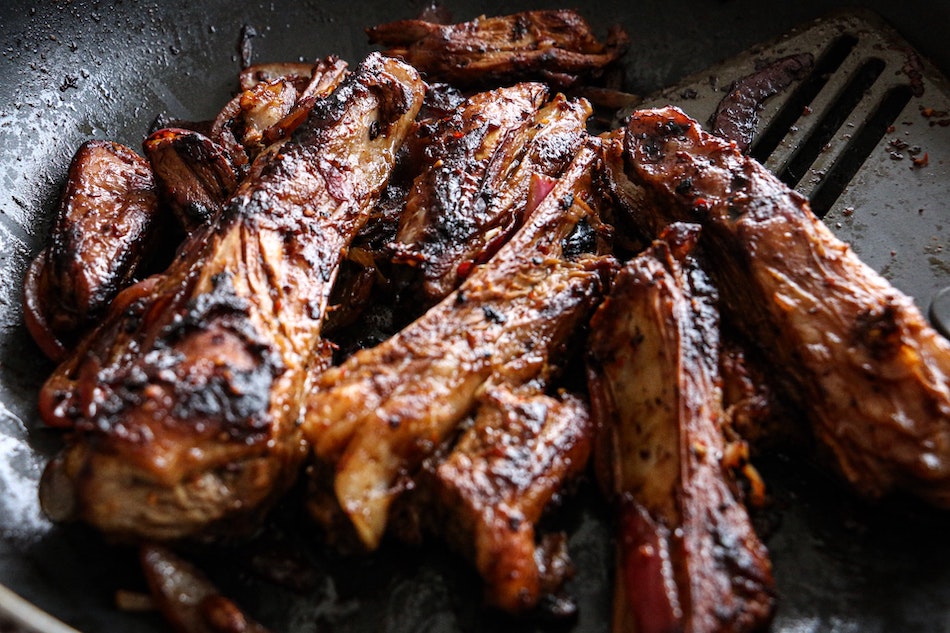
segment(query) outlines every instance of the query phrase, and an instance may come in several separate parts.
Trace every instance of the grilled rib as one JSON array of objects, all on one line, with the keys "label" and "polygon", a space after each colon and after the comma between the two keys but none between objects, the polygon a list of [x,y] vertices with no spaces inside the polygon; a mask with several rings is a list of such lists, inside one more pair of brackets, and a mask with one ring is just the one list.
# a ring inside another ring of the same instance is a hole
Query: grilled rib
[{"label": "grilled rib", "polygon": [[585,123],[591,109],[585,101],[569,101],[560,95],[538,110],[548,92],[538,84],[519,84],[513,87],[479,94],[471,98],[449,118],[441,121],[437,132],[428,139],[425,166],[410,192],[394,245],[396,261],[409,262],[419,267],[422,280],[422,294],[428,303],[435,303],[451,292],[473,267],[488,260],[520,225],[532,174],[556,176],[565,168],[586,136]]},{"label": "grilled rib", "polygon": [[621,512],[613,631],[704,633],[757,630],[771,615],[773,590],[770,563],[735,489],[735,483],[723,459],[726,447],[718,365],[719,339],[715,289],[689,253],[696,238],[696,226],[674,225],[667,234],[621,269],[609,295],[592,320],[588,354],[589,388],[596,423],[602,436],[597,445],[598,468],[605,486]]},{"label": "grilled rib", "polygon": [[511,364],[504,370],[509,377],[521,371],[528,381],[549,366],[551,350],[588,307],[599,286],[599,273],[591,262],[570,263],[559,258],[560,242],[589,210],[584,198],[590,197],[591,173],[598,157],[590,145],[583,147],[560,180],[551,188],[544,186],[530,204],[526,224],[494,258],[465,281],[461,287],[392,338],[373,348],[361,351],[319,377],[310,400],[304,427],[318,459],[335,467],[334,486],[336,497],[367,549],[375,548],[383,535],[390,506],[404,477],[412,476],[421,464],[473,409],[478,392],[495,369]]},{"label": "grilled rib", "polygon": [[628,46],[627,34],[619,27],[612,27],[604,44],[594,36],[589,25],[577,12],[568,10],[529,11],[505,16],[482,17],[469,22],[446,25],[415,19],[403,20],[368,28],[367,33],[371,42],[388,46],[386,54],[404,59],[424,73],[429,80],[445,81],[458,86],[496,85],[523,80],[541,79],[559,88],[569,87],[583,77],[594,75],[621,56]]},{"label": "grilled rib", "polygon": [[[415,481],[415,510],[424,525],[470,559],[482,577],[486,602],[509,613],[523,613],[536,607],[544,596],[557,596],[562,609],[570,605],[561,598],[564,581],[573,573],[563,533],[539,533],[536,525],[553,501],[587,465],[594,431],[587,403],[564,392],[555,398],[548,394],[562,361],[570,355],[566,347],[582,329],[600,294],[595,292],[586,304],[561,315],[548,345],[528,350],[493,368],[489,378],[479,391],[469,425],[445,457],[436,454]],[[595,241],[575,261],[611,269],[614,260],[591,258],[586,254],[599,251]],[[524,322],[521,331],[545,333],[553,324]],[[560,257],[569,261],[573,241],[562,240]],[[555,274],[568,273],[577,263],[565,263],[565,270]],[[539,312],[536,318],[547,319],[547,315]]]},{"label": "grilled rib", "polygon": [[858,491],[874,499],[894,490],[906,491],[940,507],[950,507],[950,344],[929,326],[914,303],[863,262],[812,213],[806,200],[728,143],[703,132],[697,123],[675,108],[635,112],[626,130],[623,165],[616,153],[611,170],[639,222],[652,231],[673,217],[702,223],[704,240],[724,301],[724,310],[773,367],[781,367],[782,392],[808,415],[815,435],[831,456],[833,464]]},{"label": "grilled rib", "polygon": [[328,361],[328,351],[320,336],[327,299],[343,250],[363,223],[389,175],[397,146],[407,134],[420,105],[425,87],[414,70],[400,62],[372,54],[332,95],[316,104],[306,124],[275,153],[267,155],[215,222],[193,235],[167,273],[132,287],[119,297],[107,322],[48,380],[41,393],[41,415],[49,424],[74,428],[63,455],[48,466],[41,493],[56,516],[75,515],[112,536],[166,539],[238,532],[254,520],[295,477],[306,451],[298,424],[306,377]]},{"label": "grilled rib", "polygon": [[69,353],[122,289],[133,282],[149,252],[159,210],[153,175],[148,163],[131,149],[113,142],[94,140],[83,144],[72,159],[48,246],[34,259],[25,281],[25,320],[31,334],[46,355],[55,360],[61,360]]},{"label": "grilled rib", "polygon": [[394,255],[397,261],[422,268],[423,291],[430,303],[436,302],[454,289],[458,264],[466,252],[477,252],[477,245],[471,247],[467,244],[491,218],[485,211],[487,200],[481,196],[494,193],[486,182],[500,166],[496,156],[504,152],[511,136],[524,127],[545,101],[548,93],[546,86],[536,83],[522,83],[514,86],[475,94],[434,125],[435,129],[427,136],[422,164],[409,192],[394,243]]},{"label": "grilled rib", "polygon": [[566,484],[586,467],[591,446],[593,430],[589,409],[584,401],[569,395],[557,398],[544,394],[542,385],[490,385],[478,399],[472,427],[464,433],[447,458],[435,468],[431,481],[421,481],[433,498],[431,506],[422,507],[439,524],[428,526],[471,560],[484,581],[486,603],[510,613],[522,613],[536,607],[543,596],[557,594],[571,571],[563,534],[549,534],[541,538],[536,526],[554,497],[564,489]]}]

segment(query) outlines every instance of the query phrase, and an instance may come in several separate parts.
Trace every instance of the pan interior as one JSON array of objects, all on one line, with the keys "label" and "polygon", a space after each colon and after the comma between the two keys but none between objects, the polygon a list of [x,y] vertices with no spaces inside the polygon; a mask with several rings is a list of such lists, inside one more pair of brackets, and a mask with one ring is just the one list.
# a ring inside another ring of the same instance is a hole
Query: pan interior
[{"label": "pan interior", "polygon": [[[22,323],[19,286],[27,263],[42,245],[71,153],[87,138],[107,138],[137,147],[156,114],[195,120],[212,116],[236,88],[239,36],[246,25],[254,27],[253,60],[315,59],[333,52],[354,63],[369,51],[362,27],[416,14],[422,2],[367,2],[333,6],[312,2],[231,3],[125,2],[5,3],[0,12],[0,180],[0,456],[0,583],[78,630],[163,631],[165,626],[154,615],[122,612],[114,606],[116,589],[142,590],[132,551],[109,545],[82,526],[52,526],[39,512],[35,492],[42,466],[58,447],[58,434],[39,425],[35,411],[36,389],[52,368],[31,342]],[[370,560],[341,559],[322,549],[291,507],[281,509],[281,523],[252,549],[204,552],[201,562],[234,598],[273,629],[292,633],[327,626],[336,631],[608,631],[611,570],[610,526],[594,494],[585,488],[551,521],[568,528],[577,575],[569,588],[579,603],[579,619],[565,624],[513,621],[481,609],[478,581],[460,560],[436,545],[419,550],[389,547]],[[775,565],[781,600],[773,631],[950,631],[950,546],[945,537],[948,517],[914,506],[868,507],[808,463],[777,456],[759,465],[775,497],[771,509],[758,517]],[[851,15],[810,25],[835,3],[812,0],[778,4],[763,12],[756,2],[698,3],[675,1],[581,6],[598,31],[620,21],[634,38],[627,60],[628,90],[643,94],[671,85],[655,99],[679,104],[704,121],[700,98],[676,99],[690,85],[714,106],[728,82],[754,68],[756,60],[789,53],[795,45],[816,50],[849,36],[859,40],[851,49],[887,62],[876,81],[888,86],[907,77],[900,72],[910,48],[874,19]],[[826,221],[866,259],[926,308],[934,291],[950,283],[945,222],[950,152],[950,129],[921,114],[924,108],[946,111],[946,84],[925,61],[926,91],[908,99],[848,180],[851,184],[828,205]],[[916,13],[883,0],[869,3],[933,54],[943,50],[942,68],[950,68],[939,25],[950,21],[941,8]],[[256,578],[245,563],[250,555],[279,556],[289,550],[306,562],[312,576],[303,590],[293,590]],[[830,149],[808,162],[809,170],[826,158],[830,169],[852,139],[844,138],[874,114],[857,106],[834,133]],[[539,7],[525,2],[445,2],[459,19]],[[908,158],[894,160],[887,145],[895,136],[929,154],[929,166],[914,171]],[[795,118],[796,133],[782,135],[768,158],[789,157],[814,117]],[[768,103],[760,117],[764,134],[793,90]],[[757,45],[802,23],[807,25],[768,45]],[[712,62],[745,50],[742,56],[705,71]],[[30,614],[39,630],[53,630]]]}]

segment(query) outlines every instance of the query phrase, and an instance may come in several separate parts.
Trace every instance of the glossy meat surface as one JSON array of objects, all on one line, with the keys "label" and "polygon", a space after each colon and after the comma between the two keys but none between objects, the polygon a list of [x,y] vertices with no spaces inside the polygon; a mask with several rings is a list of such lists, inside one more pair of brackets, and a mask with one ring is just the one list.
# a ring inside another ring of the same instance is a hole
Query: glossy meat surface
[{"label": "glossy meat surface", "polygon": [[314,64],[306,62],[274,62],[253,64],[243,69],[239,75],[239,82],[241,90],[245,91],[251,89],[258,84],[272,81],[276,79],[288,79],[296,86],[298,92],[302,92],[311,81],[314,71]]},{"label": "glossy meat surface", "polygon": [[950,344],[930,327],[914,303],[863,262],[811,212],[807,201],[727,142],[702,132],[698,124],[674,108],[635,112],[626,131],[623,165],[611,160],[615,180],[626,180],[621,186],[639,224],[654,231],[672,218],[692,220],[703,225],[703,241],[730,318],[769,363],[778,368],[784,394],[807,414],[817,438],[845,478],[861,493],[876,498],[896,489],[910,493],[938,506],[950,508]]},{"label": "glossy meat surface", "polygon": [[613,630],[647,633],[679,630],[692,633],[758,630],[771,617],[773,588],[770,562],[736,491],[734,478],[723,461],[726,445],[718,363],[719,341],[716,291],[689,252],[696,237],[696,226],[673,225],[664,238],[621,268],[609,295],[592,320],[588,356],[590,396],[599,432],[598,459],[603,482],[621,515]]},{"label": "glossy meat surface", "polygon": [[425,146],[419,172],[408,193],[393,246],[396,260],[419,268],[423,277],[423,293],[430,303],[435,303],[453,290],[459,275],[458,266],[467,253],[477,253],[477,246],[468,244],[493,218],[484,210],[493,192],[487,182],[498,170],[500,161],[495,159],[505,151],[511,136],[524,128],[546,99],[549,90],[540,83],[522,83],[514,86],[475,94],[433,125],[434,129],[424,137]]},{"label": "glossy meat surface", "polygon": [[[334,56],[330,56],[310,66],[305,78],[301,73],[301,69],[295,65],[289,67],[281,64],[259,66],[241,76],[242,91],[225,106],[215,119],[209,132],[210,138],[226,150],[233,168],[243,173],[256,156],[273,144],[287,137],[304,121],[317,100],[325,97],[341,82],[348,72],[346,63]],[[278,74],[284,70],[289,74]]]},{"label": "glossy meat surface", "polygon": [[427,139],[425,166],[410,191],[394,245],[396,259],[417,266],[422,280],[421,291],[427,302],[434,303],[456,288],[473,267],[490,259],[520,226],[532,177],[539,174],[555,177],[566,167],[586,137],[585,122],[590,113],[590,106],[582,101],[569,101],[560,95],[541,108],[548,91],[538,84],[519,84],[513,87],[478,94],[468,100],[449,117],[440,121],[436,132]]},{"label": "glossy meat surface", "polygon": [[561,344],[591,303],[601,283],[596,261],[566,262],[559,257],[560,242],[590,210],[584,199],[590,197],[591,173],[598,157],[591,147],[584,147],[554,187],[538,186],[524,226],[495,257],[469,277],[461,287],[393,337],[374,348],[360,351],[319,377],[309,403],[304,427],[319,460],[334,465],[335,496],[367,548],[376,548],[385,530],[389,507],[400,492],[401,481],[412,475],[473,409],[479,391],[497,368],[510,379],[525,382],[548,372],[552,349]]},{"label": "glossy meat surface", "polygon": [[153,133],[144,141],[143,148],[152,168],[160,197],[171,208],[187,232],[195,230],[218,214],[237,188],[238,176],[227,157],[226,152],[209,138],[196,131],[177,128],[164,128]]},{"label": "glossy meat surface", "polygon": [[40,395],[41,414],[47,423],[74,428],[63,455],[48,467],[41,490],[47,508],[61,518],[76,516],[115,537],[166,539],[241,532],[293,481],[306,451],[297,421],[308,375],[328,362],[328,347],[320,337],[328,296],[344,249],[364,222],[389,176],[395,151],[412,126],[425,89],[413,68],[373,54],[330,97],[316,103],[306,124],[277,151],[266,156],[213,223],[191,236],[168,271],[130,288],[117,299],[105,323],[49,378]]},{"label": "glossy meat surface", "polygon": [[114,297],[132,281],[149,252],[149,239],[154,231],[159,210],[153,175],[148,163],[131,149],[116,143],[94,140],[83,144],[73,157],[47,248],[40,253],[32,264],[25,281],[25,321],[32,335],[46,355],[60,361],[104,312]]},{"label": "glossy meat surface", "polygon": [[581,399],[570,396],[555,399],[533,385],[516,388],[502,385],[488,387],[479,399],[472,427],[466,431],[447,458],[436,467],[434,475],[435,503],[431,510],[441,523],[436,530],[473,561],[485,583],[487,603],[511,613],[520,613],[535,608],[542,597],[560,592],[570,570],[570,561],[559,547],[552,547],[562,535],[549,535],[543,540],[537,525],[551,501],[586,466],[591,446],[593,430],[589,409]]},{"label": "glossy meat surface", "polygon": [[605,43],[595,37],[586,21],[573,10],[548,10],[544,11],[529,11],[505,16],[481,17],[469,22],[447,25],[419,20],[403,20],[368,28],[369,41],[389,47],[386,54],[404,59],[425,74],[427,79],[443,81],[459,86],[498,84],[522,80],[541,79],[557,87],[567,87],[577,82],[581,77],[595,74],[620,57],[627,47],[627,34],[618,27],[613,27]]},{"label": "glossy meat surface", "polygon": [[270,633],[265,627],[246,614],[208,579],[202,571],[170,550],[160,545],[151,544],[141,547],[140,561],[149,590],[157,608],[177,633]]}]

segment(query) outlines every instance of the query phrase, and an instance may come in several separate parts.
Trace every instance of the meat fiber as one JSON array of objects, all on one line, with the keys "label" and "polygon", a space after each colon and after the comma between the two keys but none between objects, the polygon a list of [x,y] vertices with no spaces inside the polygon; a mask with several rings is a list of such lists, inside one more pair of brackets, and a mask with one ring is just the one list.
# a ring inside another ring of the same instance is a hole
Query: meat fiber
[{"label": "meat fiber", "polygon": [[711,633],[759,630],[771,617],[774,590],[768,553],[754,531],[726,459],[727,443],[718,361],[720,349],[717,292],[690,252],[698,234],[696,226],[674,225],[656,243],[622,267],[605,302],[593,317],[588,352],[589,390],[598,431],[597,458],[601,481],[620,513],[613,631]]},{"label": "meat fiber", "polygon": [[593,439],[593,424],[587,403],[571,395],[556,397],[544,393],[544,381],[516,387],[495,383],[496,376],[478,399],[472,423],[448,455],[420,485],[431,498],[420,510],[428,513],[429,528],[471,560],[484,582],[486,603],[511,613],[523,613],[535,608],[544,596],[559,595],[572,571],[565,535],[556,533],[542,534],[537,525],[555,498],[586,467]]},{"label": "meat fiber", "polygon": [[424,165],[409,194],[394,245],[395,259],[415,267],[421,280],[421,293],[427,303],[435,303],[457,287],[474,267],[489,260],[520,226],[532,177],[538,174],[555,177],[566,167],[586,137],[585,123],[591,109],[584,100],[571,101],[559,95],[541,108],[548,91],[538,84],[519,84],[514,87],[476,94],[449,117],[440,121],[436,131],[428,137]]},{"label": "meat fiber", "polygon": [[593,34],[589,25],[577,12],[569,10],[525,11],[505,16],[478,18],[469,22],[447,25],[417,19],[403,20],[368,28],[367,32],[371,42],[388,46],[386,54],[404,59],[424,73],[429,80],[444,81],[459,86],[497,85],[522,80],[543,80],[558,88],[565,88],[600,72],[624,53],[628,44],[627,34],[619,27],[612,28],[605,42],[600,42]]},{"label": "meat fiber", "polygon": [[505,153],[513,135],[525,128],[546,99],[548,91],[541,83],[522,83],[514,86],[475,94],[434,125],[434,129],[424,137],[425,146],[419,172],[408,194],[393,247],[395,260],[417,268],[421,271],[423,295],[433,304],[454,289],[459,276],[458,265],[479,251],[479,243],[471,243],[496,218],[485,210],[495,192],[488,181],[494,180],[502,167],[497,157]]},{"label": "meat fiber", "polygon": [[600,287],[599,260],[565,261],[559,257],[561,243],[582,217],[590,213],[591,180],[597,152],[585,145],[559,181],[536,186],[524,227],[484,266],[478,269],[453,293],[387,341],[371,349],[362,350],[320,376],[309,402],[304,428],[318,460],[331,466],[335,496],[365,547],[375,549],[385,531],[390,505],[427,457],[457,430],[459,423],[474,410],[478,395],[495,371],[503,371],[509,379],[526,383],[549,372],[557,350],[592,304]]},{"label": "meat fiber", "polygon": [[50,378],[40,394],[40,413],[49,425],[72,428],[64,453],[47,467],[41,492],[45,506],[56,518],[79,517],[112,537],[165,539],[239,533],[255,525],[257,518],[295,479],[306,451],[298,421],[308,376],[329,362],[329,348],[320,335],[330,289],[345,247],[365,221],[388,178],[396,150],[412,126],[424,95],[424,85],[412,67],[374,54],[331,95],[315,104],[306,123],[277,151],[266,154],[220,215],[203,230],[192,235],[168,271],[122,292],[105,321]]},{"label": "meat fiber", "polygon": [[910,493],[942,508],[950,505],[950,343],[928,325],[915,304],[864,263],[811,212],[807,201],[730,143],[701,131],[699,124],[675,108],[634,112],[624,134],[622,154],[617,144],[609,154],[612,176],[636,223],[653,235],[671,220],[689,220],[703,225],[702,241],[723,299],[723,310],[769,364],[782,370],[774,372],[786,397],[806,414],[817,439],[838,471],[860,492],[875,499],[895,490]]}]

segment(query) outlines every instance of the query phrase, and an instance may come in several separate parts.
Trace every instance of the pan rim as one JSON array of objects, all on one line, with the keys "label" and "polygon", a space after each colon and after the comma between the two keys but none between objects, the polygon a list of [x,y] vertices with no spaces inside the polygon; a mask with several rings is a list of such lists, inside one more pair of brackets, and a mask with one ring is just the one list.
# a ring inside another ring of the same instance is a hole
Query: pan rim
[{"label": "pan rim", "polygon": [[19,595],[4,585],[0,584],[0,624],[4,624],[3,619],[16,626],[25,629],[25,633],[81,633],[77,630],[69,626]]}]

